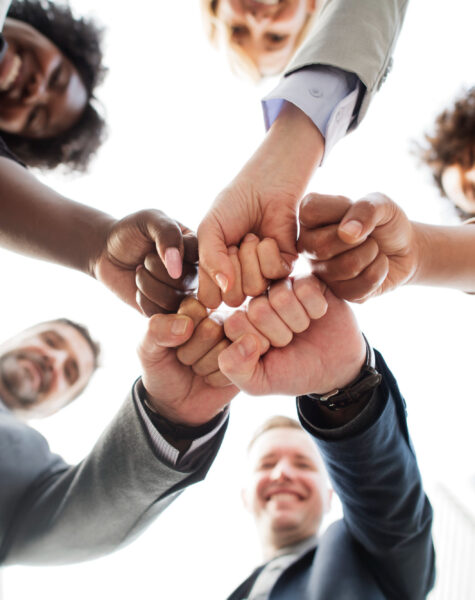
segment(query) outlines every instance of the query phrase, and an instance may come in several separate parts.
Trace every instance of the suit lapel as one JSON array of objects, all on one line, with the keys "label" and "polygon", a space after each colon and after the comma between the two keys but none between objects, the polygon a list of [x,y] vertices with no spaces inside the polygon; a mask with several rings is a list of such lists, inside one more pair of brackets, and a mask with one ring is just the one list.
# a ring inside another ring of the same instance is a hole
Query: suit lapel
[{"label": "suit lapel", "polygon": [[257,578],[265,566],[263,565],[254,570],[254,571],[239,587],[234,590],[227,600],[242,600],[247,598]]}]

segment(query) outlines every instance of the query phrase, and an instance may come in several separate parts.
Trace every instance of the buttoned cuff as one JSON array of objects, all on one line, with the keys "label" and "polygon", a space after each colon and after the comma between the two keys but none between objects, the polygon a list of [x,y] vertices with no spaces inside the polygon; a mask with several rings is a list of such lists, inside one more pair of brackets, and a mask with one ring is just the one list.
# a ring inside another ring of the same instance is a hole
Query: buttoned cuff
[{"label": "buttoned cuff", "polygon": [[186,471],[196,470],[200,466],[201,460],[207,453],[209,442],[213,441],[216,436],[227,421],[229,417],[229,407],[226,407],[216,425],[213,429],[204,435],[193,440],[188,450],[182,454],[168,442],[164,439],[147,414],[143,404],[145,397],[142,397],[142,391],[141,378],[135,382],[133,389],[133,398],[148,434],[154,450],[160,460],[168,466]]},{"label": "buttoned cuff", "polygon": [[285,101],[290,102],[299,108],[309,117],[325,138],[325,148],[322,163],[331,149],[346,133],[354,117],[355,108],[357,104],[361,83],[356,75],[343,70],[327,66],[319,65],[304,68],[290,74],[281,80],[275,89],[262,100],[266,129],[270,127],[279,114]]}]

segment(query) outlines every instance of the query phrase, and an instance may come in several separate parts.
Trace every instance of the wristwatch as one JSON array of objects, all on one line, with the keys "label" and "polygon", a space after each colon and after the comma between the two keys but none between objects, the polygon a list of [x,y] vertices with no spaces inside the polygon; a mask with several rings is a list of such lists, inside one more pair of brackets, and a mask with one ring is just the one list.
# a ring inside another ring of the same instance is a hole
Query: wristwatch
[{"label": "wristwatch", "polygon": [[316,403],[333,411],[338,411],[358,402],[370,391],[378,387],[382,379],[382,375],[375,369],[375,358],[374,353],[365,336],[363,335],[366,346],[366,357],[365,362],[358,376],[351,382],[347,386],[333,390],[324,394],[308,394],[308,397],[315,401]]}]

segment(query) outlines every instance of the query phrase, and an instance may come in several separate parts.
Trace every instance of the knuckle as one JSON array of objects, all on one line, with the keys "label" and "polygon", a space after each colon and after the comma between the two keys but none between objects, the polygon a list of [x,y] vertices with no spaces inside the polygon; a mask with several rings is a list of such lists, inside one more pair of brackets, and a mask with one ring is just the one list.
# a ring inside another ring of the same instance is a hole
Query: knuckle
[{"label": "knuckle", "polygon": [[239,336],[240,332],[244,329],[246,318],[242,311],[235,311],[232,315],[228,317],[224,324],[224,331],[226,335],[229,339],[234,340]]},{"label": "knuckle", "polygon": [[218,340],[222,338],[223,334],[223,327],[221,324],[210,318],[206,318],[200,325],[198,329],[197,334],[207,340]]},{"label": "knuckle", "polygon": [[259,321],[264,318],[268,316],[270,311],[270,307],[268,299],[263,297],[258,297],[260,298],[256,298],[249,303],[248,310],[248,314],[251,321]]},{"label": "knuckle", "polygon": [[278,310],[283,310],[290,307],[292,304],[292,296],[289,290],[282,288],[276,290],[271,290],[269,294],[269,301],[272,307]]},{"label": "knuckle", "polygon": [[189,366],[191,366],[192,362],[191,358],[188,351],[187,345],[185,343],[185,345],[177,349],[176,354],[177,359],[184,365]]},{"label": "knuckle", "polygon": [[365,285],[365,289],[371,290],[378,285],[381,279],[381,270],[372,268],[374,269],[367,269],[362,275],[362,280]]},{"label": "knuckle", "polygon": [[357,276],[361,271],[363,266],[361,256],[356,252],[349,252],[342,257],[340,261],[339,268],[342,274],[348,278],[353,278]]},{"label": "knuckle", "polygon": [[373,199],[368,197],[358,201],[357,206],[359,207],[360,211],[364,213],[368,218],[370,218],[374,215],[376,211],[376,207],[375,203]]},{"label": "knuckle", "polygon": [[267,282],[261,279],[259,282],[256,278],[255,280],[243,281],[243,291],[246,296],[254,297],[259,296],[264,293],[267,288]]}]

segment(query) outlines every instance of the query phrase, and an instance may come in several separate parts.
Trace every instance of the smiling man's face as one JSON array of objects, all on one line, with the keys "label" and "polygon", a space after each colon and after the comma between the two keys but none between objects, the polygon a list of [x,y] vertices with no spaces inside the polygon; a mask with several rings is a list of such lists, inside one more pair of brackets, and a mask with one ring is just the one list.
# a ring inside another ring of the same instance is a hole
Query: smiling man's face
[{"label": "smiling man's face", "polygon": [[270,543],[275,547],[280,548],[296,543],[317,533],[323,516],[329,506],[330,492],[322,460],[315,445],[307,434],[302,430],[286,427],[276,427],[261,434],[254,442],[249,452],[250,474],[243,495],[245,505],[255,518],[264,546]]},{"label": "smiling man's face", "polygon": [[95,369],[95,357],[91,346],[82,333],[73,326],[60,321],[51,321],[37,325],[22,332],[0,347],[0,400],[11,410],[21,417],[27,419],[47,416],[54,413],[74,399],[88,382]]}]

